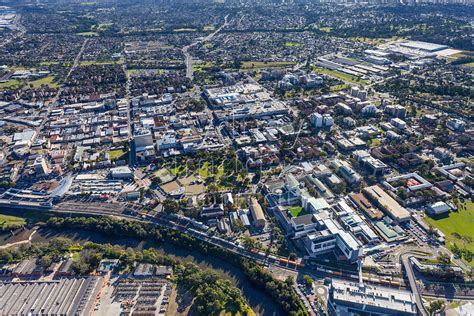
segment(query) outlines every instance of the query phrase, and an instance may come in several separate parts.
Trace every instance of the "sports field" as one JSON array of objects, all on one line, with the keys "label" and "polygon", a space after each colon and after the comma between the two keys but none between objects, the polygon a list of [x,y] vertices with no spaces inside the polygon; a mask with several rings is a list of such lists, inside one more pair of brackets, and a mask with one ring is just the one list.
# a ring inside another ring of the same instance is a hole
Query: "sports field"
[{"label": "sports field", "polygon": [[[463,207],[456,212],[451,212],[449,216],[438,219],[435,219],[430,217],[426,217],[426,222],[439,229],[446,235],[447,245],[449,247],[448,243],[456,243],[459,247],[464,248],[464,245],[468,250],[474,251],[474,203],[471,201],[466,201]],[[459,238],[459,236],[463,237],[465,238]]]}]

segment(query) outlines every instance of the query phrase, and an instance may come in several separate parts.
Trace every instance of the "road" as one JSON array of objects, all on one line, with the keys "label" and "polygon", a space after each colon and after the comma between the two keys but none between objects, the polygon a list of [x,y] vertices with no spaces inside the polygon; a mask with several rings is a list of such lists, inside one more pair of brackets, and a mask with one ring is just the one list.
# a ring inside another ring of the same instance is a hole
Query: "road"
[{"label": "road", "polygon": [[403,266],[404,266],[406,274],[408,278],[411,290],[414,296],[418,311],[419,314],[423,316],[428,316],[429,314],[426,309],[423,303],[422,296],[419,289],[410,259],[415,257],[415,255],[410,253],[406,253],[401,256]]},{"label": "road", "polygon": [[192,82],[193,78],[193,60],[191,54],[189,53],[189,49],[197,45],[205,42],[210,40],[217,34],[226,26],[228,25],[228,16],[230,15],[226,15],[224,19],[224,24],[222,25],[213,32],[208,35],[205,37],[197,40],[189,45],[182,48],[182,51],[185,57],[186,69],[186,77],[190,79]]}]

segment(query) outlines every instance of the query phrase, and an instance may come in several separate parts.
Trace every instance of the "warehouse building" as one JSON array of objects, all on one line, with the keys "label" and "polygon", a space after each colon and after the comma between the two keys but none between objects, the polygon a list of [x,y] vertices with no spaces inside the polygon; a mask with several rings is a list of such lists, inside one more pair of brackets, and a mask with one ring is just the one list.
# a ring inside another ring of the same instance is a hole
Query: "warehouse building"
[{"label": "warehouse building", "polygon": [[64,279],[53,281],[40,281],[6,282],[0,283],[0,298],[1,296],[0,311],[0,315],[90,315],[93,311],[97,296],[103,284],[103,277],[92,277]]}]

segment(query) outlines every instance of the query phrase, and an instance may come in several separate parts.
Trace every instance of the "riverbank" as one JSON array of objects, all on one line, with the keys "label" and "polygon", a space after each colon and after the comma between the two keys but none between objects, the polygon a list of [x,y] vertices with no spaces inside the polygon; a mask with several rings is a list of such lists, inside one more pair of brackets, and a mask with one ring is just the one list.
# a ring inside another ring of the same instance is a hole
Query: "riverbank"
[{"label": "riverbank", "polygon": [[[223,260],[209,255],[203,255],[199,251],[180,248],[169,243],[159,243],[149,240],[145,240],[129,237],[119,237],[88,231],[83,231],[76,229],[70,229],[66,230],[42,227],[38,229],[31,239],[32,244],[40,244],[57,237],[63,237],[68,238],[77,243],[83,244],[87,242],[92,242],[102,244],[108,243],[141,250],[144,249],[153,248],[169,256],[178,258],[187,262],[192,262],[203,268],[210,268],[217,271],[222,277],[231,281],[235,286],[241,290],[245,298],[253,310],[259,315],[268,316],[272,315],[277,316],[284,314],[266,293],[249,282],[244,273],[234,265]],[[1,238],[0,245],[10,242]]]}]

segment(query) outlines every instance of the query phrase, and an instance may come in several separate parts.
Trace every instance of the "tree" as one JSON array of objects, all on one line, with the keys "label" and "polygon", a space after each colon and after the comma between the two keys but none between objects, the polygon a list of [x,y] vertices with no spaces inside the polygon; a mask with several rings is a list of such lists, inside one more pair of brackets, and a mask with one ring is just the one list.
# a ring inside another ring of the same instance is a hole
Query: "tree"
[{"label": "tree", "polygon": [[314,281],[310,276],[306,275],[304,275],[303,277],[304,283],[307,285],[305,286],[311,287]]},{"label": "tree", "polygon": [[248,236],[244,236],[242,242],[244,247],[250,250],[255,248],[257,244],[255,238]]},{"label": "tree", "polygon": [[178,212],[179,210],[179,206],[178,202],[175,201],[170,199],[166,199],[163,203],[163,211],[168,214],[173,214]]},{"label": "tree", "polygon": [[431,302],[428,308],[427,309],[430,315],[434,315],[437,312],[441,311],[444,305],[443,301],[439,300],[437,300],[432,302]]},{"label": "tree", "polygon": [[441,264],[445,265],[449,265],[451,262],[450,256],[448,254],[442,253],[438,255],[437,259]]},{"label": "tree", "polygon": [[47,269],[51,265],[53,261],[51,256],[49,255],[44,255],[40,260],[40,265],[45,269]]},{"label": "tree", "polygon": [[462,258],[462,250],[458,247],[456,243],[455,242],[451,248],[452,253],[456,256],[460,258],[461,256]]}]

